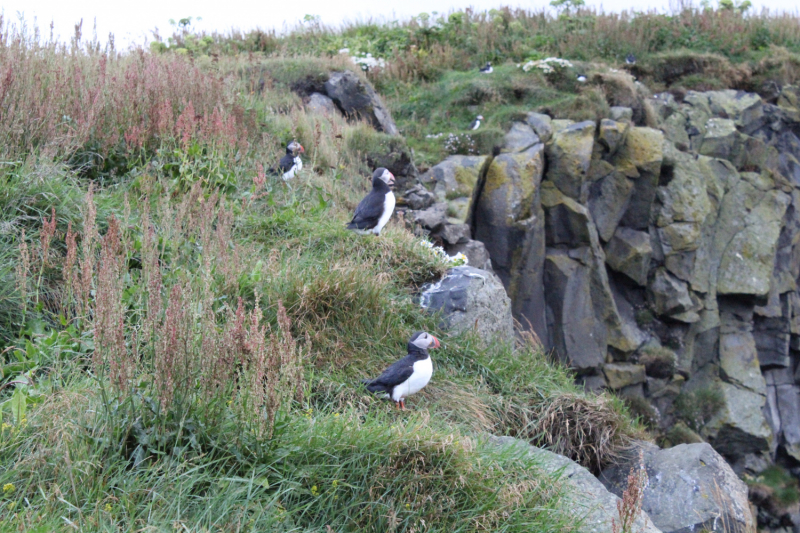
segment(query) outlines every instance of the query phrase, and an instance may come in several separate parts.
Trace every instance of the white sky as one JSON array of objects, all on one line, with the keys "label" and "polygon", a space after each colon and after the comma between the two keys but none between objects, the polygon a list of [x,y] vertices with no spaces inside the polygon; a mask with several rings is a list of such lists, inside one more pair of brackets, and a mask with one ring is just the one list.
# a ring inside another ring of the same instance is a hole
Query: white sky
[{"label": "white sky", "polygon": [[[104,43],[109,33],[114,33],[118,48],[133,43],[142,44],[151,40],[151,29],[160,28],[162,36],[172,34],[168,20],[191,16],[203,19],[193,27],[197,29],[225,31],[235,27],[242,30],[292,27],[307,14],[318,15],[325,25],[337,25],[343,21],[365,20],[371,18],[382,20],[401,19],[424,12],[447,12],[455,8],[473,7],[482,10],[507,5],[532,9],[540,9],[549,5],[549,0],[405,0],[398,2],[371,0],[141,0],[127,4],[112,0],[0,0],[0,6],[7,21],[16,21],[21,13],[30,26],[34,20],[45,35],[49,34],[49,24],[53,21],[56,35],[67,41],[72,34],[75,23],[83,19],[84,36],[90,36],[96,20],[98,37]],[[640,10],[653,9],[668,13],[670,0],[585,0],[588,6],[601,7],[607,11]],[[789,10],[797,12],[798,8],[794,0],[751,0],[755,9],[767,8],[778,11]]]}]

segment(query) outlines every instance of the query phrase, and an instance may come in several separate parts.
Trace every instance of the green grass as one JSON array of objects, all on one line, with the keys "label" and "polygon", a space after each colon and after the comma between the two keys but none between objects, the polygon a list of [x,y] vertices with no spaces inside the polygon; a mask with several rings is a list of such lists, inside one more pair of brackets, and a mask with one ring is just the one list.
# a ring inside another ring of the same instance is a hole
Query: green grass
[{"label": "green grass", "polygon": [[[379,238],[363,237],[343,229],[353,208],[369,187],[370,167],[381,152],[420,147],[419,156],[434,162],[440,148],[423,142],[425,133],[473,119],[472,104],[490,117],[481,142],[489,146],[511,121],[533,107],[578,99],[510,66],[500,66],[494,79],[456,72],[419,88],[414,106],[396,112],[402,129],[424,114],[425,127],[396,140],[340,118],[309,116],[298,105],[297,84],[321,75],[326,58],[222,58],[219,65],[197,57],[197,68],[233,76],[219,94],[250,137],[245,148],[220,150],[208,137],[158,138],[157,146],[116,166],[92,157],[79,167],[59,157],[30,153],[2,172],[0,270],[5,296],[0,303],[0,334],[8,348],[0,357],[0,531],[123,531],[188,529],[194,531],[356,531],[570,531],[569,495],[529,459],[486,443],[488,433],[511,435],[565,454],[596,471],[641,431],[618,399],[581,393],[568,370],[552,363],[535,344],[486,346],[472,334],[448,335],[418,304],[419,287],[441,276],[446,267],[401,224],[391,224]],[[365,391],[359,383],[403,355],[411,333],[427,329],[444,342],[434,354],[435,374],[430,386],[407,402],[412,411],[403,413]],[[239,298],[245,311],[263,309],[263,337],[271,350],[287,339],[279,327],[279,302],[285,307],[296,349],[280,353],[267,372],[298,361],[303,369],[298,393],[282,377],[266,376],[274,389],[247,388],[257,331],[234,328]],[[155,328],[157,338],[148,337],[148,320],[167,320],[150,306],[185,301],[178,329],[186,346],[188,378],[173,385],[178,399],[167,400],[157,379],[183,368],[156,360],[170,330]],[[79,258],[91,265],[87,304],[67,289],[64,273],[68,224],[78,231]],[[258,170],[270,165],[292,137],[306,146],[306,170],[289,185]],[[57,231],[39,286],[41,219],[56,209]],[[31,257],[26,307],[14,282],[23,227]],[[106,243],[88,248],[85,197],[92,182],[98,232]],[[282,399],[245,413],[251,390],[283,394]],[[226,381],[214,389],[203,388],[217,362],[226,361]],[[113,379],[123,362],[132,368],[123,385]],[[120,338],[112,337],[118,322],[98,322],[116,312],[121,319]],[[52,305],[33,306],[37,296],[52,296]],[[169,299],[175,288],[185,290],[186,301]],[[119,221],[119,254],[110,236]],[[99,56],[88,53],[79,59],[93,65]],[[256,431],[270,415],[269,432]],[[398,106],[400,92],[386,99]]]}]

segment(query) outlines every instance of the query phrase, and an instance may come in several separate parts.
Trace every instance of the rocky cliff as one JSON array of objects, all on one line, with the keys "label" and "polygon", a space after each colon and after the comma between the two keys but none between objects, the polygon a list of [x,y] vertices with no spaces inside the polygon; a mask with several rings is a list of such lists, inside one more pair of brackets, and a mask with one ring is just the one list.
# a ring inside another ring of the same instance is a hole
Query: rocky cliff
[{"label": "rocky cliff", "polygon": [[[432,235],[445,236],[468,220],[473,240],[482,242],[511,299],[515,318],[536,332],[545,346],[571,365],[587,388],[611,388],[645,408],[653,422],[675,443],[706,440],[729,459],[739,473],[776,459],[793,468],[800,464],[800,300],[797,283],[800,269],[800,116],[797,87],[786,87],[774,104],[755,94],[732,91],[688,92],[679,100],[667,93],[649,98],[650,128],[634,122],[631,108],[614,107],[606,120],[574,123],[532,112],[508,132],[502,152],[494,158],[453,156],[420,177],[442,214]],[[442,237],[445,247],[456,245]]]}]

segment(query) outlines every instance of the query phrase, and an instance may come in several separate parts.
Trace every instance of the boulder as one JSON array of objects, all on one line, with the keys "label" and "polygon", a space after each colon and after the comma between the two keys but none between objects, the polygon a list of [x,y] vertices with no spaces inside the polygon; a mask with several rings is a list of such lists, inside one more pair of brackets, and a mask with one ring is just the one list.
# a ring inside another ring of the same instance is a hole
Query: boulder
[{"label": "boulder", "polygon": [[710,110],[713,114],[721,117],[725,117],[733,120],[735,125],[746,131],[748,131],[758,124],[763,115],[763,102],[761,98],[758,94],[743,91],[729,90],[721,91],[709,91],[705,94],[708,98]]},{"label": "boulder", "polygon": [[593,182],[590,186],[588,201],[588,207],[600,237],[604,241],[609,241],[613,235],[629,204],[634,187],[634,180],[628,178],[622,173],[614,169],[607,175]]},{"label": "boulder", "polygon": [[544,298],[543,271],[545,243],[544,216],[540,202],[540,190],[544,165],[544,145],[538,143],[524,151],[497,155],[489,167],[477,197],[473,198],[472,215],[473,238],[484,243],[492,261],[493,269],[501,279],[509,294],[513,294],[513,314],[526,328],[529,322],[534,331],[543,339],[547,338]]},{"label": "boulder", "polygon": [[423,210],[413,212],[413,220],[423,228],[432,232],[435,232],[443,228],[447,221],[446,218],[447,204],[442,202],[435,204],[428,208]]},{"label": "boulder", "polygon": [[648,296],[654,311],[658,314],[666,316],[675,315],[689,311],[693,309],[695,305],[689,295],[687,284],[672,275],[662,267],[657,269],[654,274],[648,285]]},{"label": "boulder", "polygon": [[361,80],[357,74],[349,70],[341,72],[333,72],[324,86],[327,95],[346,116],[356,119],[364,119],[371,123],[376,129],[389,135],[398,135],[398,130],[388,110],[383,103],[380,97],[369,83]]},{"label": "boulder", "polygon": [[[652,520],[654,525],[666,533],[686,533],[701,531],[733,533],[748,533],[754,529],[755,523],[748,500],[748,490],[746,484],[738,478],[722,456],[706,443],[684,444],[662,450],[651,444],[640,446],[643,453],[642,459],[649,481],[644,491],[642,508]],[[620,497],[627,486],[627,477],[631,468],[639,468],[639,457],[608,468],[601,473],[600,480],[606,488]]]},{"label": "boulder", "polygon": [[605,376],[608,387],[616,390],[633,385],[646,382],[645,370],[645,366],[640,364],[620,363],[606,363],[603,368],[603,372]]},{"label": "boulder", "polygon": [[718,384],[723,397],[723,408],[705,425],[702,432],[714,449],[727,457],[735,459],[750,453],[754,453],[769,450],[773,435],[762,411],[766,403],[766,396],[730,383],[720,382]]},{"label": "boulder", "polygon": [[564,244],[572,248],[589,245],[591,241],[590,228],[590,216],[587,209],[573,199],[561,193],[551,182],[544,181],[541,188],[541,204],[545,212],[545,223],[546,241],[548,246]]},{"label": "boulder", "polygon": [[539,137],[541,142],[546,143],[551,139],[553,131],[551,123],[552,120],[550,116],[543,114],[532,112],[527,114],[526,123],[531,126],[536,135]]},{"label": "boulder", "polygon": [[441,238],[443,242],[449,245],[453,245],[465,243],[471,240],[471,234],[470,227],[466,224],[451,224],[447,223],[434,236]]},{"label": "boulder", "polygon": [[413,210],[423,210],[432,206],[436,202],[436,197],[423,186],[421,184],[417,184],[405,192],[403,197],[407,206]]},{"label": "boulder", "polygon": [[477,181],[479,171],[485,160],[485,156],[471,156],[455,155],[449,157],[429,170],[420,177],[420,181],[432,187],[438,201],[442,201],[459,197],[469,197]]},{"label": "boulder", "polygon": [[606,261],[611,268],[627,276],[639,285],[643,286],[647,285],[647,277],[650,266],[652,251],[649,234],[628,228],[620,227],[605,247]]},{"label": "boulder", "polygon": [[707,156],[721,158],[730,160],[738,141],[738,132],[735,124],[733,120],[718,118],[712,118],[707,121],[705,128],[706,132],[702,139],[699,149],[699,153]]},{"label": "boulder", "polygon": [[635,127],[629,129],[620,148],[609,160],[614,166],[629,177],[636,178],[643,172],[659,175],[663,158],[663,148],[664,140],[662,131],[643,127]]},{"label": "boulder", "polygon": [[584,121],[567,127],[554,133],[552,139],[547,145],[547,152],[548,164],[547,179],[555,184],[558,189],[566,195],[578,201],[585,200],[584,195],[588,196],[588,190],[585,186],[586,178],[591,161],[594,142],[595,123],[591,121]]},{"label": "boulder", "polygon": [[633,110],[629,107],[615,106],[610,107],[610,118],[615,121],[623,121],[630,122],[633,117]]},{"label": "boulder", "polygon": [[[743,203],[738,210],[739,222],[731,227],[738,230],[728,242],[720,260],[717,287],[718,294],[746,294],[764,297],[768,296],[782,220],[790,201],[789,197],[781,191],[771,190],[763,193],[744,180],[740,180],[737,188],[741,191]],[[720,216],[720,223],[725,223],[729,217]],[[741,210],[743,206],[748,212],[743,216]]]},{"label": "boulder", "polygon": [[453,256],[459,253],[463,253],[467,257],[469,265],[483,270],[492,271],[492,267],[490,258],[485,246],[482,242],[471,239],[465,242],[452,245],[445,244],[444,248],[448,255]]},{"label": "boulder", "polygon": [[630,126],[630,122],[624,122],[607,119],[602,119],[599,128],[598,141],[606,150],[609,156],[613,156],[624,142]]},{"label": "boulder", "polygon": [[[618,506],[620,498],[606,489],[600,481],[586,469],[568,458],[528,444],[512,437],[499,437],[493,436],[489,439],[499,446],[508,447],[530,455],[545,473],[556,476],[557,482],[564,491],[565,496],[570,498],[570,510],[577,522],[576,533],[611,533],[615,532],[614,521],[619,522]],[[634,522],[632,531],[639,533],[661,533],[644,511]]]},{"label": "boulder", "polygon": [[339,113],[339,111],[332,99],[325,95],[317,92],[315,92],[310,95],[308,103],[306,105],[307,110],[313,113],[325,115],[335,115]]},{"label": "boulder", "polygon": [[514,122],[509,131],[505,134],[504,141],[504,149],[513,152],[524,150],[540,142],[539,138],[532,127],[528,123]]},{"label": "boulder", "polygon": [[548,249],[546,257],[544,282],[548,289],[546,293],[548,328],[551,343],[559,357],[581,373],[599,366],[606,360],[608,334],[605,326],[594,313],[592,298],[591,275],[590,268],[578,261],[570,258],[564,250]]},{"label": "boulder", "polygon": [[481,339],[487,342],[503,342],[512,343],[514,339],[513,319],[511,313],[511,303],[502,284],[495,274],[470,266],[461,266],[450,269],[440,282],[423,286],[421,296],[421,306],[431,312],[440,312],[443,322],[442,327],[453,332],[460,333],[474,328]]},{"label": "boulder", "polygon": [[719,353],[721,374],[724,379],[762,395],[766,394],[766,384],[760,370],[755,341],[750,331],[725,331],[729,328],[724,328],[720,336],[720,344]]}]

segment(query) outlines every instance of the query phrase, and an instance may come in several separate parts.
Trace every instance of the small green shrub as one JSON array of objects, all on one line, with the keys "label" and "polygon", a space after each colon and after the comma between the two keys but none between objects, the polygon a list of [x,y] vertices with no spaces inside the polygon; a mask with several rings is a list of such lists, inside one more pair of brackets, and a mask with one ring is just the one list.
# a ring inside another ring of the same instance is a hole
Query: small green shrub
[{"label": "small green shrub", "polygon": [[622,399],[629,411],[630,415],[639,421],[643,425],[649,429],[654,429],[658,427],[659,417],[658,413],[648,400],[640,396],[622,397]]},{"label": "small green shrub", "polygon": [[705,442],[698,434],[688,427],[685,423],[679,421],[669,428],[660,440],[660,445],[666,448],[676,446],[680,444],[692,444]]},{"label": "small green shrub", "polygon": [[694,431],[698,431],[722,409],[725,403],[723,394],[717,385],[712,384],[689,392],[684,391],[676,398],[675,405],[676,414]]},{"label": "small green shrub", "polygon": [[675,352],[667,348],[660,346],[648,345],[642,351],[639,357],[639,362],[645,365],[646,369],[647,375],[659,378],[668,378],[673,375],[676,367],[677,359]]}]

